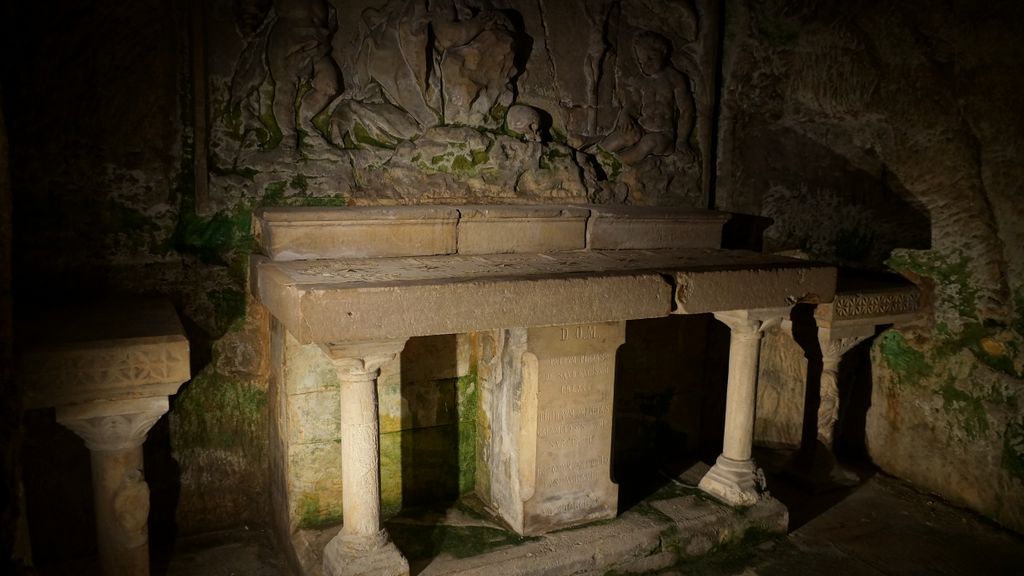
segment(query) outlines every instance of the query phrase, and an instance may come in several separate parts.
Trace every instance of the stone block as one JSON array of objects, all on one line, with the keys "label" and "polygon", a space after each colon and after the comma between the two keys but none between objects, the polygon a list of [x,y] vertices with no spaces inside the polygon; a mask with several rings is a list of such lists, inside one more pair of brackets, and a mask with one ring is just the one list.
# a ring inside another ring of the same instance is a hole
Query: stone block
[{"label": "stone block", "polygon": [[261,301],[302,342],[332,342],[460,333],[511,326],[560,325],[668,316],[672,289],[655,267],[662,261],[645,262],[643,253],[632,257],[569,251],[556,256],[526,255],[452,256],[370,260],[307,262],[273,262],[261,264],[257,289]]},{"label": "stone block", "polygon": [[407,207],[292,208],[269,208],[258,211],[254,216],[254,231],[264,254],[274,260],[283,261],[325,258],[410,256],[448,254],[455,252],[458,211],[450,207]]},{"label": "stone block", "polygon": [[174,307],[168,301],[140,299],[105,303],[70,310],[53,309],[30,324],[23,337],[27,349],[22,359],[21,372],[26,409],[102,400],[118,400],[175,394],[181,384],[191,378],[189,344]]},{"label": "stone block", "polygon": [[288,447],[288,459],[287,468],[289,472],[287,480],[289,499],[289,517],[291,530],[297,528],[309,528],[340,523],[342,510],[341,443],[336,441],[303,444],[293,444]]},{"label": "stone block", "polygon": [[592,206],[586,246],[593,250],[650,249],[696,248],[717,248],[721,246],[723,225],[731,218],[728,214],[694,209],[657,207]]},{"label": "stone block", "polygon": [[340,436],[340,394],[338,390],[324,390],[291,395],[287,399],[289,426],[288,424],[289,442],[293,444],[299,444],[337,440]]},{"label": "stone block", "polygon": [[710,269],[677,271],[674,275],[676,283],[675,299],[676,305],[675,313],[691,314],[744,309],[787,308],[800,301],[817,302],[829,302],[834,296],[836,281],[836,268],[784,258],[766,257],[763,262],[739,263],[732,269]]},{"label": "stone block", "polygon": [[532,253],[584,249],[586,245],[586,228],[589,211],[584,208],[561,206],[486,206],[472,207],[459,207],[461,217],[458,226],[458,253],[465,254]]},{"label": "stone block", "polygon": [[[519,414],[493,422],[491,433],[514,439],[516,470],[489,463],[492,492],[499,494],[514,493],[518,498],[491,500],[499,514],[519,533],[531,535],[592,521],[614,517],[617,511],[618,487],[610,479],[613,393],[616,349],[624,341],[625,322],[533,328],[527,329],[527,350],[521,357],[521,383],[503,382],[504,386],[519,390]],[[508,459],[506,454],[493,454],[494,458]]]}]

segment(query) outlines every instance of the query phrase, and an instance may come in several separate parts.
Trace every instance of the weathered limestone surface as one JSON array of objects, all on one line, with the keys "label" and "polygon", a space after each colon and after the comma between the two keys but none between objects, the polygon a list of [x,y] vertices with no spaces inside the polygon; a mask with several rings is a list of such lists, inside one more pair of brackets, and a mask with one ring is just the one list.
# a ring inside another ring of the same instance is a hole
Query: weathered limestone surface
[{"label": "weathered limestone surface", "polygon": [[255,233],[264,254],[276,260],[295,260],[315,258],[374,257],[431,255],[454,253],[457,243],[456,228],[459,214],[454,208],[380,208],[357,207],[344,209],[344,219],[334,218],[335,212],[318,209],[301,208],[262,210],[254,215]]},{"label": "weathered limestone surface", "polygon": [[519,207],[482,206],[480,207],[459,207],[460,218],[458,229],[458,254],[528,253],[586,249],[586,227],[590,211],[583,207],[541,206],[526,208]]},{"label": "weathered limestone surface", "polygon": [[869,3],[793,8],[780,3],[738,3],[727,10],[720,158],[716,208],[765,215],[776,220],[766,234],[769,250],[800,248],[815,258],[861,266],[888,266],[917,283],[929,312],[920,324],[885,334],[876,340],[870,370],[874,380],[867,429],[869,453],[884,469],[1018,529],[1024,526],[1019,505],[1024,486],[1021,448],[1024,330],[1021,320],[1024,250],[1020,185],[1024,168],[1015,159],[1024,137],[1019,95],[1024,87],[1018,32],[1024,17],[1019,4],[989,9],[963,2],[936,11],[913,4]]},{"label": "weathered limestone surface", "polygon": [[521,365],[516,372],[507,375],[496,385],[512,392],[491,390],[490,395],[518,395],[511,403],[485,403],[485,413],[491,423],[485,443],[513,449],[517,459],[511,467],[494,453],[487,463],[490,484],[481,496],[520,534],[538,534],[591,521],[612,518],[617,513],[618,487],[611,480],[612,414],[616,351],[625,336],[625,322],[530,328],[526,330],[525,348],[519,354]]},{"label": "weathered limestone surface", "polygon": [[593,250],[612,249],[667,249],[697,247],[719,247],[722,243],[722,227],[729,218],[728,214],[689,209],[645,208],[628,208],[609,206],[592,206],[592,217],[589,224],[587,245]]},{"label": "weathered limestone surface", "polygon": [[[631,251],[564,252],[547,255],[442,256],[377,260],[331,260],[300,262],[259,262],[253,266],[258,281],[254,288],[263,304],[303,342],[336,341],[465,332],[519,325],[557,325],[667,316],[673,292],[661,274],[675,274],[678,289],[675,293],[679,313],[697,313],[751,307],[783,306],[804,298],[830,299],[836,270],[792,259],[765,256],[748,252],[693,249],[661,252]],[[459,312],[472,309],[472,315]]]}]

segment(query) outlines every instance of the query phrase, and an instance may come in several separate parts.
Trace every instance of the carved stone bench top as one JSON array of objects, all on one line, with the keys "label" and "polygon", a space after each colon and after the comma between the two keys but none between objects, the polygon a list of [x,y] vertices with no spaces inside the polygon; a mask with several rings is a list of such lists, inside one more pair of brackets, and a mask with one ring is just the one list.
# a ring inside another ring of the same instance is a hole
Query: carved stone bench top
[{"label": "carved stone bench top", "polygon": [[58,406],[100,400],[120,400],[176,394],[179,386],[190,378],[189,345],[177,314],[169,302],[161,300],[132,300],[88,305],[69,310],[56,310],[51,313],[52,319],[33,323],[45,332],[25,335],[29,343],[21,368],[25,391],[25,401],[28,408]]},{"label": "carved stone bench top", "polygon": [[697,313],[744,308],[786,307],[801,299],[831,300],[835,279],[835,268],[804,261],[743,251],[698,248],[679,250],[572,251],[543,254],[454,255],[363,259],[340,259],[282,262],[265,261],[256,263],[254,287],[260,300],[302,342],[321,342],[389,338],[464,332],[504,327],[559,325],[659,317],[675,313]]}]

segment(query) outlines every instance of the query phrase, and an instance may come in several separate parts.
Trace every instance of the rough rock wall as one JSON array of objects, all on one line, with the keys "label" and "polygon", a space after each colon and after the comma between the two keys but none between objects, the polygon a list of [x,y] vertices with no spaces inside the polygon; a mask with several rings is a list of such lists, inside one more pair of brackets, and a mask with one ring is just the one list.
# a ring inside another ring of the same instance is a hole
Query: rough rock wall
[{"label": "rough rock wall", "polygon": [[[798,249],[817,257],[852,266],[888,266],[921,286],[932,308],[920,323],[884,334],[875,341],[871,365],[873,379],[865,442],[873,460],[885,470],[976,509],[1017,530],[1024,529],[1024,476],[1022,472],[1024,369],[1024,208],[1019,201],[1024,173],[1019,151],[1024,139],[1024,116],[1016,100],[1024,87],[1024,62],[1017,32],[1024,23],[1024,10],[1016,3],[976,5],[970,2],[798,2],[770,0],[730,3],[727,12],[717,203],[720,208],[764,214],[776,220],[765,236],[771,250]],[[793,373],[790,385],[801,389],[801,377]]]}]

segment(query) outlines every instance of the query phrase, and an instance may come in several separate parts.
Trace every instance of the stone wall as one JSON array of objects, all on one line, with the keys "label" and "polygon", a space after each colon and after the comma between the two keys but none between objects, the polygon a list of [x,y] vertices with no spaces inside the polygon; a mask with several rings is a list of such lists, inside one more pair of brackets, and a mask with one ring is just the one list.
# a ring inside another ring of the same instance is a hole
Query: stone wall
[{"label": "stone wall", "polygon": [[[853,267],[887,267],[910,278],[922,288],[931,307],[920,322],[876,337],[872,348],[870,406],[866,414],[866,445],[872,459],[884,470],[975,509],[1017,530],[1024,529],[1024,475],[1021,471],[1024,377],[1024,232],[1019,148],[1024,140],[1024,117],[1017,102],[1024,70],[1017,31],[1024,22],[1024,12],[1015,4],[977,6],[972,3],[879,2],[819,3],[773,1],[730,3],[727,13],[717,203],[720,208],[764,215],[776,220],[765,234],[769,250],[794,250]],[[778,397],[802,389],[804,364],[798,348],[768,338],[762,376],[767,376],[759,406],[779,409],[758,423],[761,439],[793,441],[803,399]]]}]

